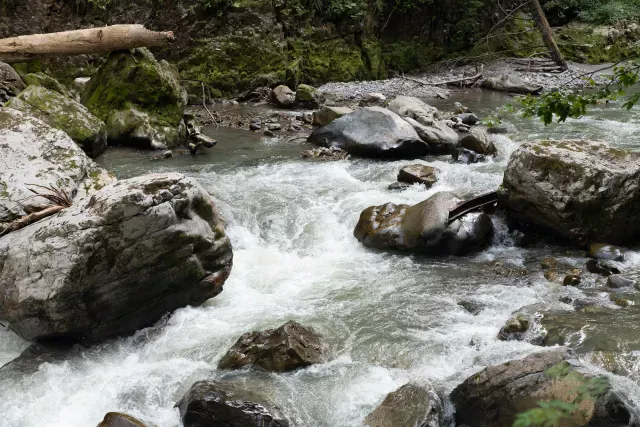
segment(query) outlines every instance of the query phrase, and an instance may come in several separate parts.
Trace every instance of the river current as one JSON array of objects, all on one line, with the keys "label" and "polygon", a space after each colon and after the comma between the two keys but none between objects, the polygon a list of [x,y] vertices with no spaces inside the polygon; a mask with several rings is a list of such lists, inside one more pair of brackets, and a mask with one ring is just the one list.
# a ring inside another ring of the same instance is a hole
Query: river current
[{"label": "river current", "polygon": [[[544,256],[554,256],[577,265],[584,264],[584,253],[553,246],[526,249],[514,247],[501,217],[494,218],[497,231],[492,247],[467,257],[432,258],[374,251],[363,247],[351,234],[363,208],[388,202],[414,204],[439,191],[452,190],[464,198],[498,188],[510,154],[524,141],[543,137],[603,139],[619,147],[640,151],[640,110],[625,112],[614,106],[600,106],[585,118],[547,127],[533,120],[508,118],[511,134],[493,136],[500,153],[494,161],[473,165],[452,164],[446,156],[414,161],[382,162],[358,159],[333,162],[314,162],[298,158],[306,143],[270,138],[234,129],[207,129],[220,143],[198,157],[185,156],[164,160],[150,160],[150,153],[111,147],[99,161],[121,179],[152,172],[178,171],[197,178],[215,199],[234,247],[234,268],[220,295],[201,306],[180,309],[157,324],[128,338],[117,339],[68,357],[66,361],[43,364],[36,373],[0,383],[0,427],[94,426],[110,411],[124,412],[164,427],[180,426],[179,413],[172,407],[193,382],[202,379],[229,378],[264,392],[281,408],[295,427],[356,427],[392,391],[410,380],[431,382],[443,396],[480,368],[543,350],[527,342],[499,341],[495,336],[514,310],[536,303],[567,309],[558,300],[561,295],[577,296],[587,293],[594,298],[609,299],[589,280],[580,288],[566,289],[545,281],[538,263]],[[316,328],[328,341],[332,355],[330,362],[291,373],[274,374],[250,370],[222,372],[215,369],[221,357],[243,332],[275,327],[291,319]],[[400,167],[412,163],[430,164],[441,170],[438,183],[429,190],[416,186],[398,194],[387,189]],[[640,343],[624,349],[629,376],[611,376],[614,386],[640,409]],[[454,96],[481,116],[510,100],[499,94],[473,91]],[[0,326],[0,365],[10,361],[29,345],[6,329]],[[634,323],[618,330],[628,342],[640,341],[639,304],[622,309]],[[531,270],[524,278],[495,274],[495,264]],[[475,317],[456,304],[463,299],[482,303],[487,307]],[[640,275],[640,254],[631,253],[624,265],[630,276]],[[443,109],[452,109],[453,99],[431,104]]]}]

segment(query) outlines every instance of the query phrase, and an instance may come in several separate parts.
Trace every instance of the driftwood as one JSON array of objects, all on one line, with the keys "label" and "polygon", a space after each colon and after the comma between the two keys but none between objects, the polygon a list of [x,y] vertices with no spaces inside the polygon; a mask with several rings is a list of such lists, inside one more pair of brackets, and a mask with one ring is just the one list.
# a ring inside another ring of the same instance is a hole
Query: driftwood
[{"label": "driftwood", "polygon": [[531,66],[529,67],[517,67],[516,66],[515,71],[526,72],[561,72],[559,73],[566,71],[559,66]]},{"label": "driftwood", "polygon": [[483,72],[484,68],[484,64],[482,64],[476,68],[477,73],[471,76],[454,79],[446,81],[434,82],[426,82],[416,79],[404,76],[401,76],[402,79],[418,83],[422,85],[429,86],[454,85],[455,84],[466,84],[466,82],[470,82],[472,84],[482,77]]},{"label": "driftwood", "polygon": [[66,208],[64,207],[66,206],[56,205],[55,206],[51,206],[39,211],[26,215],[11,222],[0,234],[1,236],[10,232],[18,230],[25,227],[30,224],[38,221],[44,218],[54,214]]},{"label": "driftwood", "polygon": [[38,34],[21,36],[10,38],[0,39],[0,61],[9,63],[33,60],[44,58],[84,54],[101,53],[132,48],[160,46],[174,40],[174,32],[156,32],[147,30],[143,25],[116,25],[105,27],[45,34]]}]

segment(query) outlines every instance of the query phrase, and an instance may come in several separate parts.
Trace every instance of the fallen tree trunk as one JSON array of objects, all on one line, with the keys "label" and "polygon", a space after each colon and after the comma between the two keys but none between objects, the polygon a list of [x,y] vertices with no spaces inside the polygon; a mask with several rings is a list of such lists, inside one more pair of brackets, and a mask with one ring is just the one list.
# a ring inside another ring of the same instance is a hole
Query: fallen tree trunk
[{"label": "fallen tree trunk", "polygon": [[27,61],[43,58],[84,54],[101,53],[132,48],[160,46],[174,40],[173,32],[156,32],[147,30],[143,25],[120,25],[55,33],[27,35],[4,39],[0,39],[0,61],[9,63]]},{"label": "fallen tree trunk", "polygon": [[558,47],[555,41],[552,30],[549,24],[543,9],[539,1],[540,0],[530,0],[530,7],[535,20],[536,24],[540,31],[544,42],[549,51],[551,57],[556,64],[560,67],[562,71],[568,70],[568,65]]}]

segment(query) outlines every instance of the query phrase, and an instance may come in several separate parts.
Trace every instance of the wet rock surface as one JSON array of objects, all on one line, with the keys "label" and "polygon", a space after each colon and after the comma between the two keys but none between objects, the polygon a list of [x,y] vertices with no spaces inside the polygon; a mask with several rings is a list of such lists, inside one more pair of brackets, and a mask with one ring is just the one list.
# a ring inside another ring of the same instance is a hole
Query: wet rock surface
[{"label": "wet rock surface", "polygon": [[115,412],[108,412],[104,418],[97,427],[151,427],[151,426],[129,415],[121,413]]},{"label": "wet rock surface", "polygon": [[539,228],[571,242],[585,245],[595,241],[604,241],[617,244],[634,239],[640,232],[640,157],[636,154],[611,148],[607,143],[579,140],[553,141],[555,140],[525,143],[513,153],[504,176],[503,187],[500,193],[502,203],[513,220],[525,227],[529,226]]},{"label": "wet rock surface", "polygon": [[327,358],[328,349],[321,336],[311,328],[305,327],[294,321],[289,321],[278,328],[261,331],[255,331],[244,334],[223,357],[218,365],[219,369],[237,369],[249,365],[256,365],[268,371],[280,372],[289,371],[319,363],[323,363]]},{"label": "wet rock surface", "polygon": [[224,382],[212,381],[199,381],[192,386],[176,405],[179,409],[184,427],[222,426],[235,427],[288,427],[289,423],[282,413],[280,409],[272,405],[267,398],[255,392],[244,389],[236,385]]},{"label": "wet rock surface", "polygon": [[481,128],[475,127],[470,130],[471,131],[460,138],[460,145],[461,147],[482,155],[496,156],[497,152],[497,148],[489,138],[485,130]]},{"label": "wet rock surface", "polygon": [[448,225],[449,210],[461,201],[450,192],[441,192],[418,204],[412,206],[389,203],[381,206],[372,206],[363,211],[354,231],[354,236],[366,246],[381,249],[390,249],[437,255],[464,254],[481,248],[490,242],[493,231],[491,219],[485,213],[474,213],[468,214]]},{"label": "wet rock surface", "polygon": [[411,165],[405,166],[401,168],[397,176],[398,182],[411,184],[416,183],[424,184],[428,189],[437,182],[437,173],[440,171],[434,167],[418,164]]},{"label": "wet rock surface", "polygon": [[342,107],[324,106],[318,111],[314,112],[313,117],[313,126],[325,126],[327,125],[336,119],[353,112],[351,108],[346,107]]},{"label": "wet rock surface", "polygon": [[364,425],[370,427],[440,427],[440,419],[443,414],[443,408],[441,400],[435,391],[431,386],[419,385],[410,383],[404,385],[392,393],[389,393],[382,403],[371,413],[364,419]]}]

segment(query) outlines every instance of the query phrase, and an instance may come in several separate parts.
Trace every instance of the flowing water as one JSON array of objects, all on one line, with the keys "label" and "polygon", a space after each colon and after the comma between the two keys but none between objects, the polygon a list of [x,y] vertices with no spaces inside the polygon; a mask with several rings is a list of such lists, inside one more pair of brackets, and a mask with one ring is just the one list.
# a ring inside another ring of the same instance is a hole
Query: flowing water
[{"label": "flowing water", "polygon": [[[228,378],[264,392],[282,408],[295,427],[360,427],[365,416],[390,392],[408,381],[430,381],[444,396],[468,376],[486,366],[525,356],[542,349],[526,342],[496,340],[497,332],[514,310],[536,303],[568,309],[557,300],[561,295],[586,296],[606,302],[608,297],[592,279],[578,289],[553,286],[542,277],[538,261],[549,254],[576,265],[584,265],[584,254],[558,247],[514,248],[501,218],[494,219],[497,231],[492,247],[468,257],[429,258],[370,250],[358,243],[352,234],[360,212],[367,206],[389,202],[414,204],[439,191],[451,190],[463,197],[497,189],[510,154],[525,139],[544,137],[583,137],[604,139],[619,147],[640,150],[640,112],[601,107],[588,117],[558,126],[545,127],[534,121],[510,118],[511,135],[494,137],[500,156],[488,163],[467,166],[450,163],[445,156],[416,161],[440,168],[439,183],[430,190],[415,186],[400,194],[386,190],[405,161],[381,162],[366,160],[311,162],[298,158],[306,143],[265,138],[256,134],[229,129],[208,129],[220,144],[198,157],[185,156],[164,160],[149,160],[149,153],[111,147],[99,161],[121,178],[152,172],[179,171],[197,178],[216,200],[234,248],[234,267],[222,293],[202,306],[182,308],[153,327],[140,331],[133,337],[115,340],[68,357],[66,361],[43,364],[36,373],[0,382],[0,427],[94,426],[110,411],[122,411],[162,426],[179,426],[179,414],[173,405],[196,379]],[[279,326],[290,318],[314,327],[324,335],[332,351],[331,361],[292,373],[273,374],[250,370],[223,372],[216,370],[218,360],[243,332]],[[626,348],[628,378],[612,376],[615,386],[640,408],[640,383],[639,348]],[[455,97],[483,115],[509,100],[501,94],[473,91]],[[28,344],[0,327],[0,365],[19,355]],[[629,328],[613,328],[631,343],[639,341],[638,305],[627,307]],[[523,278],[496,273],[495,262],[508,266],[530,268],[531,273]],[[456,304],[463,299],[484,303],[487,308],[475,317]],[[631,255],[625,265],[626,270],[640,271],[640,255]],[[435,105],[442,109],[451,108],[452,101],[440,101]]]}]

